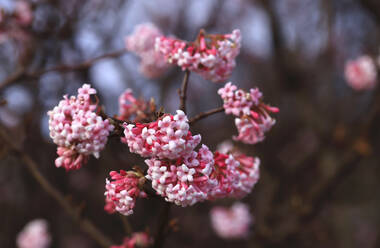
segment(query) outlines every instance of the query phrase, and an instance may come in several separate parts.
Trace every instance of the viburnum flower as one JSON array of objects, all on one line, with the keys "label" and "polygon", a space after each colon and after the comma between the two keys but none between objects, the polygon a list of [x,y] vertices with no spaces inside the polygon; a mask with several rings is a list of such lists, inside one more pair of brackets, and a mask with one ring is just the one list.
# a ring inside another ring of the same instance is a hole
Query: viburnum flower
[{"label": "viburnum flower", "polygon": [[18,234],[16,243],[18,248],[48,248],[51,242],[51,238],[50,235],[48,231],[48,225],[46,221],[42,219],[37,219],[28,223],[19,234]]},{"label": "viburnum flower", "polygon": [[235,151],[229,154],[220,153],[218,151],[214,153],[215,169],[212,174],[210,178],[214,178],[218,181],[218,185],[211,190],[209,195],[209,199],[221,198],[228,197],[241,198],[251,192],[254,186],[257,182],[259,178],[259,168],[260,162],[259,158],[247,156],[235,150]]},{"label": "viburnum flower", "polygon": [[213,208],[210,213],[211,223],[214,230],[220,238],[230,239],[234,239],[247,238],[249,233],[249,229],[252,222],[252,215],[250,214],[248,205],[239,202],[234,204],[231,208],[217,207]]},{"label": "viburnum flower", "polygon": [[235,124],[238,130],[239,135],[234,137],[234,140],[240,141],[247,144],[254,144],[263,141],[265,137],[265,133],[270,130],[275,123],[275,120],[268,114],[271,112],[276,113],[280,110],[275,107],[270,107],[262,102],[262,93],[257,89],[250,89],[250,92],[246,92],[229,82],[222,88],[218,90],[218,94],[220,95],[224,102],[223,106],[226,114],[232,114],[236,116],[235,120]]},{"label": "viburnum flower", "polygon": [[148,170],[146,178],[152,181],[152,187],[157,193],[165,198],[167,202],[173,202],[178,205],[185,207],[207,199],[210,191],[217,185],[217,181],[210,178],[214,168],[213,166],[214,162],[212,153],[207,146],[203,145],[198,152],[194,151],[174,161],[154,158],[145,160],[145,162],[148,166]]},{"label": "viburnum flower", "polygon": [[54,143],[58,145],[57,152],[59,156],[54,163],[58,167],[63,167],[67,170],[79,169],[83,164],[87,162],[89,155],[93,155],[98,159],[99,153],[104,147],[107,141],[107,137],[114,127],[110,124],[108,120],[103,120],[101,116],[98,116],[95,112],[97,105],[91,102],[90,96],[96,94],[96,90],[92,88],[89,84],[84,84],[78,91],[78,97],[72,96],[70,98],[66,95],[53,110],[48,111],[50,136]]},{"label": "viburnum flower", "polygon": [[122,245],[116,245],[109,247],[112,248],[144,248],[149,246],[152,244],[152,240],[146,232],[136,232],[131,235],[131,237],[126,237],[124,240]]},{"label": "viburnum flower", "polygon": [[359,91],[361,90],[365,90],[374,88],[377,83],[377,69],[374,61],[370,56],[364,55],[354,60],[350,60],[346,63],[345,68],[345,77],[349,86],[350,86],[355,90]]},{"label": "viburnum flower", "polygon": [[165,60],[163,56],[159,53],[155,51],[155,38],[162,36],[161,32],[154,24],[150,23],[144,23],[136,26],[132,34],[126,37],[125,41],[127,50],[131,51],[135,53],[139,56],[141,60],[140,67],[140,72],[144,75],[149,78],[155,78],[160,76],[167,71],[168,65]]},{"label": "viburnum flower", "polygon": [[118,119],[125,121],[130,120],[131,120],[131,118],[140,116],[145,114],[144,113],[148,107],[148,103],[143,99],[137,99],[134,97],[132,89],[128,88],[119,96],[119,114]]},{"label": "viburnum flower", "polygon": [[201,139],[200,135],[192,135],[189,129],[188,119],[182,110],[177,110],[177,115],[165,115],[156,121],[155,122],[147,123],[125,124],[124,127],[125,141],[128,145],[131,152],[136,153],[144,157],[157,157],[160,159],[175,159],[186,155],[193,151],[196,146],[200,143]]},{"label": "viburnum flower", "polygon": [[106,179],[106,190],[105,194],[106,198],[106,203],[105,210],[109,213],[113,213],[116,211],[124,215],[129,215],[133,214],[133,210],[137,197],[146,197],[145,192],[140,189],[145,181],[145,177],[141,173],[132,171],[128,171],[120,170],[120,173],[113,171],[109,173],[111,180]]},{"label": "viburnum flower", "polygon": [[229,78],[236,64],[235,59],[240,52],[241,40],[240,30],[235,30],[229,34],[206,34],[205,31],[201,30],[195,42],[188,42],[170,37],[163,36],[156,38],[155,49],[164,55],[168,63],[177,65],[184,70],[189,70],[197,73],[206,79],[215,82],[223,82]]}]

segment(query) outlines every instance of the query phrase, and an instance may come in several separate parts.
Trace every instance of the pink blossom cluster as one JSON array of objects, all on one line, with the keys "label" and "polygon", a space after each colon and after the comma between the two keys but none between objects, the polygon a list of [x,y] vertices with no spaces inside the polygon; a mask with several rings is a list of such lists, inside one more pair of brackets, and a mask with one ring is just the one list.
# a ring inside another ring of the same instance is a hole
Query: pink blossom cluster
[{"label": "pink blossom cluster", "polygon": [[349,86],[358,91],[370,89],[374,88],[377,83],[377,69],[374,61],[370,56],[364,55],[354,60],[350,60],[346,63],[345,68],[345,77]]},{"label": "pink blossom cluster", "polygon": [[17,246],[19,248],[48,248],[51,242],[51,238],[50,235],[48,231],[48,225],[46,221],[42,219],[37,219],[28,223],[18,235],[16,240]]},{"label": "pink blossom cluster", "polygon": [[91,102],[90,96],[96,94],[96,90],[92,88],[89,84],[84,84],[78,91],[78,97],[72,96],[70,98],[66,95],[53,110],[48,111],[50,135],[54,143],[58,145],[57,152],[59,156],[54,163],[58,167],[63,167],[67,170],[79,169],[87,160],[91,154],[98,158],[100,152],[104,147],[107,141],[108,136],[114,127],[110,124],[108,120],[103,120],[101,116],[97,115],[95,111],[98,105]]},{"label": "pink blossom cluster", "polygon": [[132,171],[128,171],[120,170],[120,173],[113,171],[109,173],[111,180],[106,179],[106,190],[105,194],[106,198],[106,203],[105,210],[109,213],[113,213],[116,211],[124,215],[129,215],[133,214],[133,210],[137,197],[144,197],[146,196],[145,192],[141,191],[140,188],[143,184],[145,180],[144,176],[140,173]]},{"label": "pink blossom cluster", "polygon": [[220,95],[224,102],[223,106],[226,114],[231,114],[236,116],[235,120],[235,124],[238,130],[238,136],[234,136],[234,140],[240,141],[247,144],[255,144],[264,140],[266,132],[270,130],[275,123],[275,120],[268,114],[271,112],[276,114],[279,110],[275,107],[271,107],[261,102],[262,94],[258,89],[250,89],[250,93],[241,89],[229,82],[222,88],[218,90],[218,94]]},{"label": "pink blossom cluster", "polygon": [[114,245],[109,248],[143,248],[148,247],[152,244],[152,240],[146,232],[136,232],[131,235],[131,237],[126,237],[121,245]]},{"label": "pink blossom cluster", "polygon": [[127,120],[131,120],[132,117],[134,117],[138,116],[142,113],[147,109],[148,105],[143,99],[136,99],[133,94],[133,91],[129,88],[128,87],[119,97],[119,114],[118,118],[125,121]]},{"label": "pink blossom cluster", "polygon": [[156,158],[148,159],[145,161],[148,166],[147,178],[152,181],[152,186],[158,194],[164,197],[169,202],[173,202],[178,205],[185,207],[207,199],[212,189],[217,185],[217,181],[210,178],[214,168],[213,166],[214,162],[212,153],[207,146],[203,145],[198,152],[193,151],[188,154],[173,161],[164,160],[160,160]]},{"label": "pink blossom cluster", "polygon": [[252,216],[247,205],[243,203],[236,203],[230,208],[219,207],[215,207],[210,211],[211,223],[213,228],[219,237],[227,239],[232,239],[247,238],[249,233],[249,229],[252,222]]},{"label": "pink blossom cluster", "polygon": [[240,30],[235,30],[229,34],[208,35],[203,31],[200,32],[196,41],[194,42],[188,42],[170,37],[161,36],[156,39],[155,49],[161,53],[170,64],[175,64],[182,68],[182,70],[189,70],[197,73],[206,79],[215,82],[222,82],[228,79],[236,65],[235,59],[240,52],[241,40]]},{"label": "pink blossom cluster", "polygon": [[218,182],[217,186],[210,191],[209,198],[212,199],[228,197],[241,198],[251,192],[254,186],[257,182],[259,178],[259,168],[260,162],[259,158],[255,157],[246,156],[239,152],[235,152],[230,154],[226,154],[218,152],[214,152],[214,159],[215,163],[214,165],[215,169],[211,177],[212,179],[216,179]]},{"label": "pink blossom cluster", "polygon": [[182,110],[177,110],[177,115],[167,115],[154,122],[142,124],[141,123],[131,124],[125,124],[124,128],[125,140],[128,145],[131,152],[136,153],[144,157],[156,157],[160,159],[175,159],[188,154],[192,152],[196,146],[200,143],[201,139],[200,135],[192,135],[189,129],[188,119]]},{"label": "pink blossom cluster", "polygon": [[140,65],[140,72],[144,75],[149,78],[155,78],[160,76],[167,71],[168,65],[165,60],[163,56],[154,50],[155,44],[155,38],[162,36],[161,31],[154,24],[150,23],[144,23],[136,26],[132,34],[126,37],[125,41],[127,50],[131,51],[135,53],[139,56],[141,60]]}]

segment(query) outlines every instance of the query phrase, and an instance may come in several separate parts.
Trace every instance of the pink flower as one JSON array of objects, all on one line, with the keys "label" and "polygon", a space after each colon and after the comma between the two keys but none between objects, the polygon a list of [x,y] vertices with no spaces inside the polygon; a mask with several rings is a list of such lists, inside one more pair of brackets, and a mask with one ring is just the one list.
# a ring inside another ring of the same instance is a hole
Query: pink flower
[{"label": "pink flower", "polygon": [[91,103],[90,95],[97,93],[88,84],[84,84],[78,91],[78,97],[73,96],[69,98],[66,95],[53,110],[48,111],[49,119],[49,125],[50,135],[54,143],[58,145],[57,154],[60,156],[55,160],[56,167],[63,167],[67,170],[79,169],[88,159],[88,156],[92,154],[98,159],[99,153],[105,146],[109,133],[115,128],[109,124],[109,120],[104,120],[94,112],[98,105]]},{"label": "pink flower", "polygon": [[126,121],[132,119],[130,118],[136,117],[142,114],[147,110],[148,104],[142,99],[136,99],[133,94],[132,90],[128,88],[119,96],[119,114],[118,119]]},{"label": "pink flower", "polygon": [[247,205],[242,203],[235,203],[231,208],[215,207],[211,210],[210,214],[212,226],[219,237],[223,238],[228,239],[234,239],[247,238],[249,233],[249,229],[252,222],[252,217],[250,213]]},{"label": "pink flower", "polygon": [[345,77],[348,83],[353,89],[358,91],[370,89],[374,88],[377,83],[377,69],[375,63],[371,57],[365,55],[360,57],[355,60],[350,60],[346,63],[345,70]]},{"label": "pink flower", "polygon": [[31,23],[33,20],[33,15],[30,4],[26,1],[20,0],[15,2],[15,10],[14,14],[16,17],[16,21],[22,25],[26,26],[27,25],[31,24]]},{"label": "pink flower", "polygon": [[140,72],[144,75],[149,78],[156,78],[160,76],[167,71],[168,65],[162,55],[155,51],[154,47],[156,38],[162,36],[161,32],[154,24],[150,23],[144,23],[136,26],[132,34],[126,37],[125,41],[127,50],[131,51],[135,53],[139,56],[141,60],[140,67]]},{"label": "pink flower", "polygon": [[28,223],[18,235],[17,238],[17,247],[20,248],[48,248],[51,242],[51,238],[50,235],[48,231],[48,225],[46,221],[42,219],[37,219]]},{"label": "pink flower", "polygon": [[152,181],[152,186],[158,194],[164,197],[169,202],[173,202],[178,205],[185,207],[207,199],[210,191],[217,185],[217,181],[210,178],[210,176],[214,169],[213,165],[214,163],[213,156],[209,149],[204,144],[197,153],[194,151],[189,154],[174,161],[155,159],[157,158],[148,159],[145,161],[148,166],[148,170],[146,178]]},{"label": "pink flower", "polygon": [[152,240],[147,233],[143,232],[135,232],[137,233],[133,233],[131,237],[126,237],[124,240],[122,245],[116,246],[116,245],[109,247],[112,248],[144,248],[149,246],[152,244]]},{"label": "pink flower", "polygon": [[246,92],[238,88],[230,82],[222,88],[218,90],[218,94],[222,97],[224,104],[223,106],[226,114],[232,114],[236,116],[235,120],[235,124],[238,130],[239,135],[234,137],[234,140],[241,141],[247,144],[254,144],[263,141],[265,137],[265,133],[270,130],[275,123],[275,121],[269,114],[269,112],[275,113],[279,111],[278,108],[271,107],[261,102],[262,94],[258,89],[251,89],[250,92]]},{"label": "pink flower", "polygon": [[145,180],[144,176],[138,172],[120,170],[120,173],[113,171],[110,172],[111,180],[106,179],[106,190],[105,194],[106,198],[106,203],[105,210],[109,213],[113,213],[116,211],[124,215],[129,215],[133,214],[133,210],[137,197],[144,197],[146,196],[145,192],[141,191],[140,188],[144,184]]},{"label": "pink flower", "polygon": [[200,143],[201,139],[200,135],[193,136],[189,130],[189,126],[187,117],[182,110],[177,110],[177,115],[167,115],[154,122],[143,124],[138,123],[134,124],[124,125],[125,142],[127,143],[131,152],[136,153],[144,157],[157,157],[160,159],[176,159],[192,152],[196,146]]},{"label": "pink flower", "polygon": [[206,79],[215,82],[222,82],[228,79],[236,65],[235,59],[240,51],[241,36],[239,30],[235,30],[230,34],[218,35],[211,35],[207,34],[203,31],[200,32],[196,41],[194,42],[188,42],[169,37],[162,36],[156,39],[155,49],[164,55],[168,63],[177,65],[184,70],[188,70],[196,72]]}]

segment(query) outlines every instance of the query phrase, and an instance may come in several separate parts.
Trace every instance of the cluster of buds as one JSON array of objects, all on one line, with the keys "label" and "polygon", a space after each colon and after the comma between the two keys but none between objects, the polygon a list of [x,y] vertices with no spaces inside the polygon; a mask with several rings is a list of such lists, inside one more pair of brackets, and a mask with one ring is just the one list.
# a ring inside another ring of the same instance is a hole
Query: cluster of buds
[{"label": "cluster of buds", "polygon": [[104,147],[107,141],[108,136],[114,127],[110,124],[108,120],[103,120],[101,116],[97,115],[95,111],[98,105],[91,102],[90,96],[96,94],[96,90],[92,88],[89,84],[84,84],[78,91],[78,97],[72,96],[70,98],[66,95],[53,110],[48,111],[50,135],[54,143],[58,145],[57,152],[59,156],[55,161],[56,167],[63,167],[67,170],[79,169],[87,160],[91,154],[98,158],[100,152]]},{"label": "cluster of buds", "polygon": [[218,90],[218,94],[220,95],[224,102],[223,106],[226,114],[232,114],[237,117],[235,119],[235,124],[238,130],[238,136],[234,136],[234,140],[249,144],[255,144],[264,140],[266,132],[270,130],[275,123],[275,120],[268,113],[278,113],[278,108],[267,105],[262,102],[262,93],[257,89],[252,89],[248,92],[238,88],[230,82],[222,88]]},{"label": "cluster of buds", "polygon": [[358,91],[371,89],[375,87],[377,83],[377,70],[376,65],[374,61],[370,56],[364,55],[354,60],[350,60],[346,63],[345,68],[345,77],[349,86]]},{"label": "cluster of buds", "polygon": [[188,120],[183,111],[177,110],[177,115],[170,115],[162,116],[159,120],[149,123],[143,124],[139,123],[133,124],[125,124],[125,128],[124,132],[125,136],[125,140],[128,145],[131,152],[136,153],[144,157],[156,157],[160,159],[175,159],[190,153],[200,143],[201,139],[200,135],[193,136],[189,130]]},{"label": "cluster of buds", "polygon": [[149,78],[156,78],[160,76],[167,71],[169,65],[166,62],[163,56],[159,53],[155,51],[155,38],[162,36],[161,32],[154,24],[150,23],[145,23],[136,26],[132,34],[126,37],[125,42],[127,50],[133,52],[137,54],[141,60],[140,65],[140,72],[144,75]]},{"label": "cluster of buds", "polygon": [[156,39],[155,49],[164,56],[168,63],[177,65],[183,69],[195,72],[199,74],[207,80],[210,80],[214,82],[222,82],[228,79],[236,65],[235,59],[240,52],[241,42],[240,30],[235,30],[230,34],[218,34],[214,35],[205,33],[205,31],[201,30],[195,42],[188,42],[170,37],[161,36]]},{"label": "cluster of buds", "polygon": [[140,190],[145,182],[145,178],[142,173],[138,172],[120,170],[120,173],[113,171],[109,173],[111,180],[106,179],[106,190],[105,194],[106,198],[106,203],[105,210],[109,213],[113,213],[116,211],[124,215],[128,215],[133,214],[133,210],[137,197],[146,197],[145,191]]},{"label": "cluster of buds", "polygon": [[146,114],[145,113],[148,109],[148,107],[149,103],[148,103],[143,99],[136,99],[133,94],[133,91],[129,88],[128,87],[119,97],[119,114],[118,119],[124,121],[130,121],[134,120],[135,121],[146,118]]},{"label": "cluster of buds", "polygon": [[18,235],[16,240],[18,248],[48,248],[51,242],[51,238],[49,233],[48,230],[48,225],[46,221],[42,219],[37,219],[28,223]]},{"label": "cluster of buds", "polygon": [[136,232],[131,235],[131,237],[126,237],[121,245],[114,245],[109,248],[143,248],[148,247],[152,244],[152,240],[146,232]]},{"label": "cluster of buds", "polygon": [[211,210],[210,214],[212,226],[217,234],[220,238],[230,239],[247,238],[249,233],[249,229],[252,222],[252,215],[250,214],[248,206],[246,204],[237,202],[231,208],[215,207]]}]

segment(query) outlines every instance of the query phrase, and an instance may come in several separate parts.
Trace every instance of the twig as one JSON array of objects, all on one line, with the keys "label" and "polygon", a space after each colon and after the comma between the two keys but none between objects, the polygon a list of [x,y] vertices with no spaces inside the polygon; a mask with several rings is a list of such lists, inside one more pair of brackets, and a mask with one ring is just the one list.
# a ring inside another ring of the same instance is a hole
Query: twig
[{"label": "twig", "polygon": [[189,120],[189,124],[193,124],[198,121],[202,119],[207,117],[216,113],[223,112],[224,110],[224,108],[222,107],[218,107],[220,108],[217,108],[210,110],[206,112],[202,112],[195,116]]},{"label": "twig", "polygon": [[164,204],[162,207],[159,217],[157,229],[154,240],[154,248],[160,248],[163,246],[166,236],[166,232],[165,234],[166,227],[169,221],[170,214],[170,210],[171,204],[167,202],[164,202]]},{"label": "twig", "polygon": [[132,234],[133,232],[132,226],[131,225],[128,220],[126,216],[122,215],[120,215],[121,221],[122,219],[123,226],[125,231],[128,236]]},{"label": "twig", "polygon": [[10,137],[7,135],[5,130],[2,127],[0,130],[0,136],[3,140],[10,148],[14,152],[15,152],[24,163],[31,174],[34,178],[40,185],[66,212],[72,219],[78,223],[82,230],[95,240],[97,243],[103,247],[110,247],[112,244],[111,240],[102,233],[89,219],[81,217],[80,207],[73,206],[65,197],[62,193],[57,190],[40,172],[36,163],[29,155],[24,152],[12,142]]},{"label": "twig", "polygon": [[1,83],[0,84],[0,90],[1,90],[23,78],[37,78],[46,73],[54,71],[65,72],[83,70],[87,69],[93,65],[96,62],[103,59],[108,58],[114,58],[119,57],[126,53],[128,51],[124,49],[122,50],[121,50],[109,53],[96,57],[75,65],[64,65],[66,64],[56,66],[46,69],[44,69],[32,72],[26,72],[25,68],[22,68],[18,70],[11,75],[7,78]]},{"label": "twig", "polygon": [[185,112],[186,114],[186,97],[187,87],[189,79],[190,72],[191,71],[187,70],[185,72],[184,80],[183,78],[182,86],[179,93],[180,93],[180,105],[179,109]]}]

